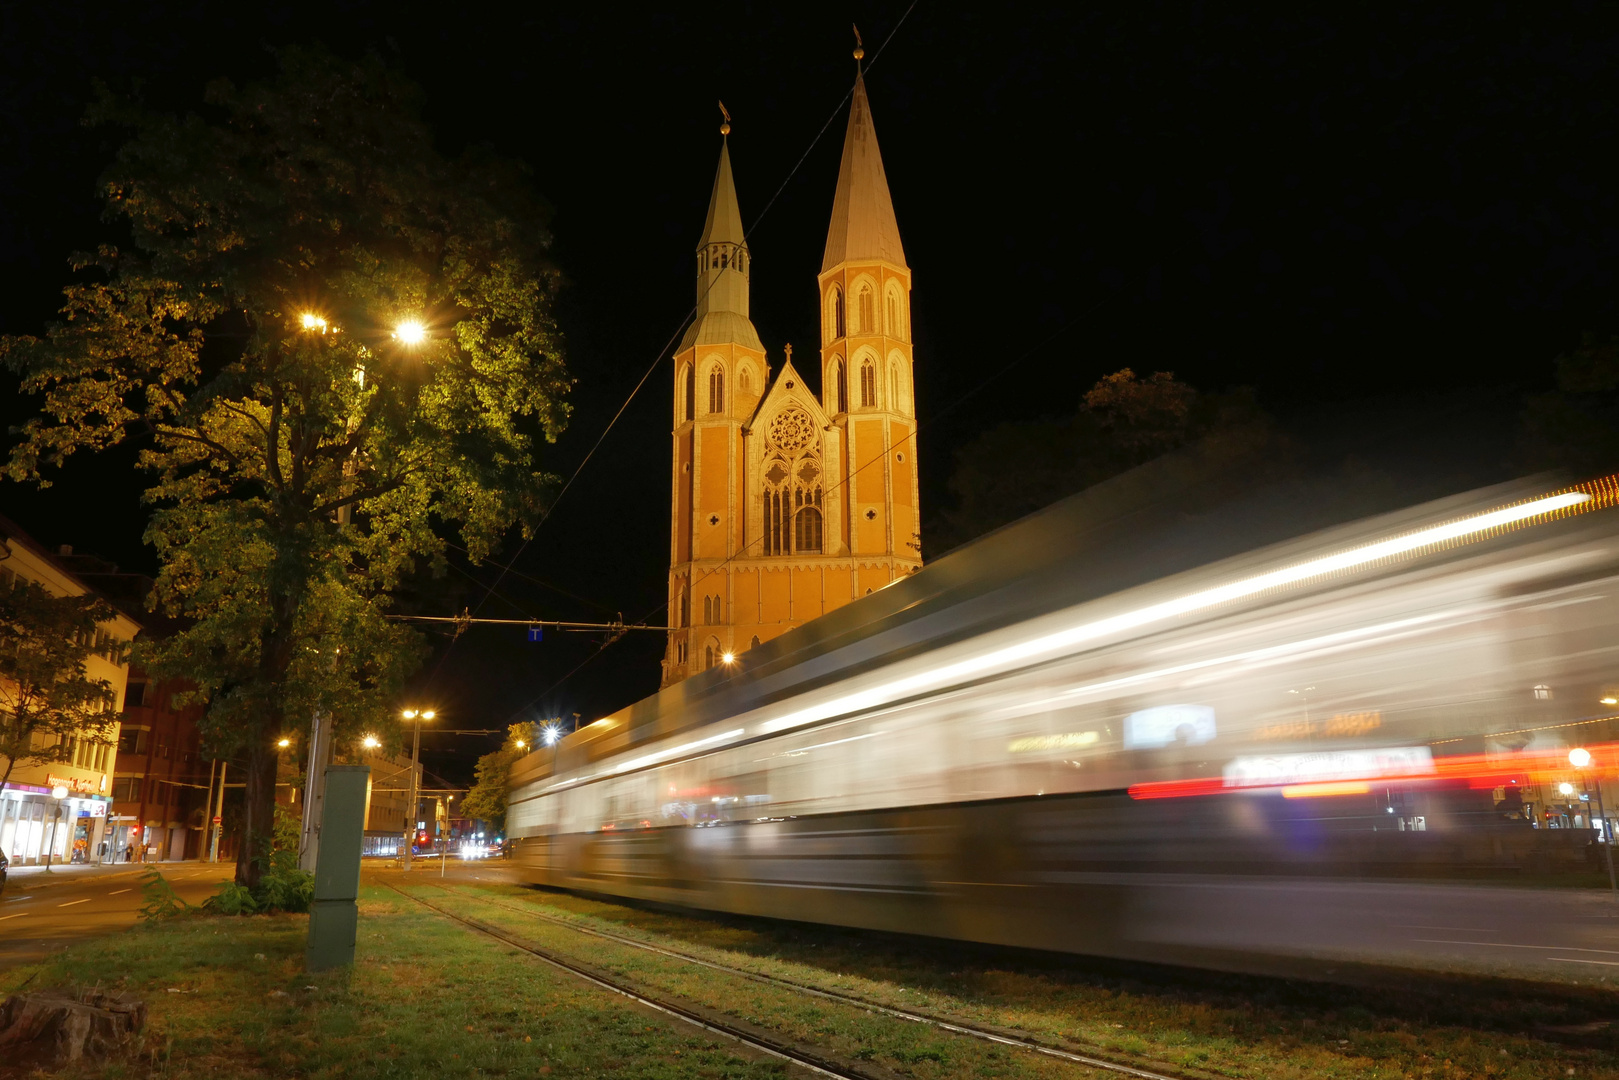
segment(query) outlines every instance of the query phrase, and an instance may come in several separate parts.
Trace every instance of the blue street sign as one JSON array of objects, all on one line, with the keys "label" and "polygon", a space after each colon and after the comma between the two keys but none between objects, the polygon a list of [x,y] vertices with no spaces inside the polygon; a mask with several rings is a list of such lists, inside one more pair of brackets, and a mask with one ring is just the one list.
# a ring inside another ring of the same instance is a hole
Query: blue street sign
[{"label": "blue street sign", "polygon": [[528,627],[528,642],[539,642],[543,641],[543,627]]}]

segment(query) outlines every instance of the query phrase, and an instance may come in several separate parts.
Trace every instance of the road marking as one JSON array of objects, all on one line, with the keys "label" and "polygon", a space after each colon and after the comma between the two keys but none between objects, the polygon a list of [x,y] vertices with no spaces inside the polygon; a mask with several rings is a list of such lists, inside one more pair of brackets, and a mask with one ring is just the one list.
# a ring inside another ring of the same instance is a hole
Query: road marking
[{"label": "road marking", "polygon": [[56,905],[60,908],[89,902],[91,898],[85,898],[64,903]]},{"label": "road marking", "polygon": [[0,916],[0,921],[4,921],[6,920],[24,916],[30,913],[26,912],[20,912],[18,913],[4,916]]},{"label": "road marking", "polygon": [[131,888],[126,888],[124,889],[116,890],[107,894],[108,896],[117,895],[127,892],[132,891]]},{"label": "road marking", "polygon": [[1544,952],[1553,950],[1562,951],[1577,951],[1615,955],[1619,955],[1619,950],[1596,949],[1567,946],[1514,944],[1510,943],[1482,942],[1442,939],[1412,939],[1419,942],[1434,943],[1463,944],[1476,946],[1533,949]]},{"label": "road marking", "polygon": [[1607,966],[1619,966],[1619,961],[1607,961],[1557,957],[1554,956],[1545,958],[1555,961],[1602,965]]}]

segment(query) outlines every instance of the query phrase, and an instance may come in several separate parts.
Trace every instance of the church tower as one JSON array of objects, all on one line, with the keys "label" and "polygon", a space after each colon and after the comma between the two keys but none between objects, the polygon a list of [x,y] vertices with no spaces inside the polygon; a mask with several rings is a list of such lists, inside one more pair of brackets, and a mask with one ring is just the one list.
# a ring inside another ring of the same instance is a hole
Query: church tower
[{"label": "church tower", "polygon": [[774,377],[748,311],[751,255],[746,245],[726,141],[723,145],[704,230],[697,247],[697,315],[675,354],[669,644],[663,664],[663,686],[741,657],[748,649],[921,568],[909,312],[910,281],[862,80],[857,78],[818,290],[820,298],[822,394],[813,393],[794,366],[790,344]]},{"label": "church tower", "polygon": [[910,302],[911,283],[863,81],[857,74],[820,278],[822,399],[847,448],[846,498],[836,527],[841,542],[862,564],[891,568],[896,577],[920,566],[920,534]]}]

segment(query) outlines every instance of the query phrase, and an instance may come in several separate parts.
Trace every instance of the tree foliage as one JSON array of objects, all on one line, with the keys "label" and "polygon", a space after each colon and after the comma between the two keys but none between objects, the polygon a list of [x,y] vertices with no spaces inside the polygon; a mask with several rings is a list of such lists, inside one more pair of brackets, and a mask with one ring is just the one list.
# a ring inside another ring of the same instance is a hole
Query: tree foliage
[{"label": "tree foliage", "polygon": [[1100,379],[1085,396],[1078,410],[1069,417],[996,425],[957,451],[949,485],[953,500],[932,531],[938,550],[948,550],[1143,463],[1182,448],[1193,448],[1205,455],[1241,463],[1281,451],[1282,439],[1249,393],[1241,391],[1218,395],[1202,394],[1165,371],[1141,379],[1128,367]]},{"label": "tree foliage", "polygon": [[151,604],[186,621],[183,631],[146,647],[142,661],[159,676],[188,678],[208,705],[204,726],[213,751],[247,756],[246,807],[237,879],[256,886],[271,843],[276,737],[320,711],[333,717],[340,737],[386,720],[390,698],[421,657],[419,637],[386,618],[390,596],[410,573],[443,562],[443,534],[452,528],[475,559],[537,516],[551,479],[535,465],[535,444],[554,438],[566,422],[568,378],[551,309],[558,276],[546,260],[545,211],[514,166],[475,152],[453,161],[440,156],[417,112],[417,89],[375,59],[349,64],[317,49],[283,51],[275,81],[243,87],[217,81],[207,91],[207,115],[169,116],[103,93],[89,119],[132,131],[101,182],[107,218],[127,231],[128,243],[74,259],[82,278],[67,289],[62,318],[43,336],[0,340],[0,357],[44,403],[8,460],[11,477],[31,480],[72,454],[140,437],[141,465],[152,473],[148,534],[162,565]]},{"label": "tree foliage", "polygon": [[505,832],[510,770],[517,761],[536,748],[535,728],[531,722],[509,725],[507,738],[500,750],[483,756],[477,761],[475,782],[460,809],[467,817],[484,821],[497,835]]},{"label": "tree foliage", "polygon": [[20,580],[11,588],[0,586],[0,760],[0,786],[8,780],[16,766],[71,762],[77,739],[108,746],[116,735],[115,690],[106,680],[89,677],[85,663],[94,648],[97,624],[112,619],[115,613],[104,601],[89,595],[53,597],[40,583]]},{"label": "tree foliage", "polygon": [[1556,390],[1529,398],[1524,411],[1519,441],[1520,464],[1529,469],[1563,469],[1581,478],[1619,471],[1619,336],[1603,339],[1587,333],[1576,348],[1556,360]]}]

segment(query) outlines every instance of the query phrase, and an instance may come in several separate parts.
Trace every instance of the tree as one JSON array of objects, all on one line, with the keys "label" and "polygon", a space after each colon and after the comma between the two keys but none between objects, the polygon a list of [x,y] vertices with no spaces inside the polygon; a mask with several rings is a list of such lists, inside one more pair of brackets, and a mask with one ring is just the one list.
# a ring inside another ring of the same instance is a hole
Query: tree
[{"label": "tree", "polygon": [[1619,336],[1604,341],[1594,334],[1585,334],[1578,347],[1556,360],[1556,390],[1529,398],[1522,417],[1518,451],[1521,464],[1528,469],[1563,469],[1582,478],[1619,471]]},{"label": "tree", "polygon": [[101,182],[108,220],[126,227],[128,243],[74,258],[83,278],[66,289],[62,317],[44,336],[0,339],[0,357],[44,403],[10,454],[9,476],[43,482],[41,468],[138,435],[152,510],[146,535],[162,565],[149,605],[186,621],[184,630],[145,647],[139,659],[158,676],[189,679],[208,706],[203,724],[212,751],[245,757],[245,811],[237,881],[253,887],[270,862],[277,737],[323,712],[342,739],[391,716],[390,700],[422,655],[420,637],[386,617],[391,597],[408,575],[443,564],[446,531],[479,560],[513,527],[530,528],[554,479],[536,468],[534,448],[564,427],[570,386],[551,309],[558,276],[547,260],[546,212],[516,167],[475,151],[447,161],[417,115],[418,90],[375,58],[349,64],[319,49],[286,49],[273,82],[243,87],[216,81],[207,91],[208,116],[167,116],[103,92],[88,119],[132,131]]},{"label": "tree", "polygon": [[1142,380],[1128,367],[1100,379],[1086,395],[1078,411],[1070,417],[997,425],[957,451],[949,486],[954,501],[930,533],[941,550],[947,550],[1169,452],[1188,446],[1213,459],[1230,458],[1233,463],[1255,461],[1280,451],[1282,441],[1250,393],[1202,394],[1163,371]]},{"label": "tree", "polygon": [[512,766],[524,756],[535,749],[534,725],[530,723],[509,725],[507,738],[500,750],[480,757],[476,767],[476,779],[460,810],[469,818],[485,821],[497,834],[504,834],[509,790],[509,777]]},{"label": "tree", "polygon": [[0,758],[5,759],[0,788],[7,782],[16,766],[71,762],[78,740],[109,746],[116,732],[116,718],[109,712],[117,702],[114,690],[106,680],[89,678],[84,663],[95,647],[97,624],[115,617],[109,605],[94,596],[53,596],[36,582],[18,582],[13,588],[0,588]]}]

